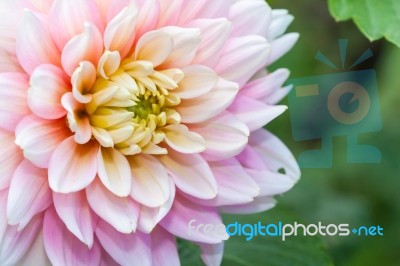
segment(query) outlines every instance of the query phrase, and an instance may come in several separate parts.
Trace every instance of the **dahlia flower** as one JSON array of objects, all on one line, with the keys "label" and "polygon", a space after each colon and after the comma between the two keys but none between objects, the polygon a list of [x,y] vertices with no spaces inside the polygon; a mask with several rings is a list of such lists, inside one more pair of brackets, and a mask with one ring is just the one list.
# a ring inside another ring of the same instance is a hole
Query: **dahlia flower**
[{"label": "dahlia flower", "polygon": [[291,153],[278,139],[262,127],[282,113],[287,108],[276,104],[289,90],[281,87],[288,76],[288,70],[282,68],[270,74],[265,68],[286,53],[296,42],[298,35],[294,33],[283,35],[292,18],[285,10],[273,10],[262,0],[1,0],[0,5],[0,169],[0,265],[173,265],[179,265],[176,238],[185,239],[199,244],[205,264],[215,265],[220,263],[227,234],[209,235],[201,231],[187,232],[189,220],[195,219],[200,224],[222,224],[220,213],[248,213],[264,211],[274,206],[273,196],[289,190],[299,178],[299,169]]}]

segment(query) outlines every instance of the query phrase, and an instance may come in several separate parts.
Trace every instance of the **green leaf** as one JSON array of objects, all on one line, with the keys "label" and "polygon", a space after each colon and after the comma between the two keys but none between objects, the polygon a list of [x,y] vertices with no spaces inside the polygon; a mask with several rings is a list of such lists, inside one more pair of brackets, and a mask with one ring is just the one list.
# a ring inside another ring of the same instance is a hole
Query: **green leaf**
[{"label": "green leaf", "polygon": [[329,8],[332,15],[337,21],[343,21],[353,19],[355,23],[365,36],[372,41],[384,38],[400,47],[400,32],[399,28],[400,22],[400,1],[396,0],[329,0]]},{"label": "green leaf", "polygon": [[[256,236],[250,241],[246,241],[245,236],[232,236],[229,240],[225,242],[225,248],[222,266],[251,266],[255,265],[272,266],[284,265],[299,266],[329,266],[333,264],[327,251],[325,243],[318,237],[307,237],[301,236],[291,237],[283,241],[278,237],[260,236]],[[248,223],[255,224],[260,221],[264,224],[269,223],[276,223],[280,221],[293,224],[295,221],[299,222],[292,213],[274,210],[261,214],[240,216],[236,215],[224,215],[224,224],[234,223],[236,221],[242,224]],[[178,246],[181,262],[183,266],[188,265],[202,265],[200,258],[200,252],[198,246],[186,241],[178,240]]]}]

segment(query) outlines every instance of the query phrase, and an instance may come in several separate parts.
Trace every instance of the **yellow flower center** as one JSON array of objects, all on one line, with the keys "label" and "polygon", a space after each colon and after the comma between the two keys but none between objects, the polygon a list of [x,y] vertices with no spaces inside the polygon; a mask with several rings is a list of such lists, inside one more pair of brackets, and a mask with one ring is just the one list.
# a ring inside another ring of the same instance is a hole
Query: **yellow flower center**
[{"label": "yellow flower center", "polygon": [[[167,149],[157,146],[166,138],[162,128],[168,125],[181,123],[181,116],[172,108],[180,103],[180,98],[173,93],[184,75],[180,69],[170,69],[159,71],[155,70],[151,62],[145,61],[136,61],[130,58],[121,61],[119,53],[106,51],[100,59],[97,69],[88,62],[82,62],[72,76],[73,93],[75,98],[83,104],[80,112],[75,112],[75,116],[79,115],[88,117],[92,133],[92,139],[96,139],[103,147],[113,147],[126,155],[133,155],[142,152],[149,154],[167,154]],[[68,118],[71,130],[71,119]]]}]

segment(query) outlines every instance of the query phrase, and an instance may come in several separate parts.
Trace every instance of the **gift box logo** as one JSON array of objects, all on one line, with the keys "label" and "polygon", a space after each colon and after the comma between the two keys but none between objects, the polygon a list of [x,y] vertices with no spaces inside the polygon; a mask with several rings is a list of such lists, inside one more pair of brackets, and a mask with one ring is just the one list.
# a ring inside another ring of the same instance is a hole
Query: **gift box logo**
[{"label": "gift box logo", "polygon": [[[293,84],[293,89],[289,95],[289,106],[293,138],[297,141],[303,141],[321,139],[321,149],[308,150],[299,155],[298,160],[301,168],[330,168],[333,164],[333,137],[342,136],[347,136],[347,163],[379,163],[381,159],[381,151],[373,146],[365,144],[359,144],[358,136],[363,133],[375,132],[382,129],[382,123],[378,93],[376,73],[374,69],[351,71],[352,68],[372,57],[372,52],[369,48],[346,72],[292,79],[288,82]],[[339,44],[342,66],[345,70],[346,49],[348,44],[347,40],[339,40]],[[316,59],[333,68],[338,68],[325,56],[318,51]]]}]

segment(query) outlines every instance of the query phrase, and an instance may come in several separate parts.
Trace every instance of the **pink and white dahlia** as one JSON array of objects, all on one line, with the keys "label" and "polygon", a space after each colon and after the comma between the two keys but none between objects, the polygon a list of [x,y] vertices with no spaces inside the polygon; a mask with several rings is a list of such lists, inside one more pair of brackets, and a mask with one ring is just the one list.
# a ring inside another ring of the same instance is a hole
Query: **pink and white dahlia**
[{"label": "pink and white dahlia", "polygon": [[289,90],[281,87],[289,74],[285,68],[268,74],[265,68],[286,53],[297,40],[298,34],[283,34],[293,18],[284,10],[273,10],[262,0],[1,0],[0,8],[0,265],[179,265],[176,237],[192,241],[201,246],[204,263],[211,265],[220,264],[226,234],[211,235],[198,231],[188,232],[188,222],[221,224],[220,212],[235,213],[259,212],[275,206],[273,196],[288,191],[299,178],[299,169],[289,150],[274,136],[261,128],[287,109],[276,104]]}]

